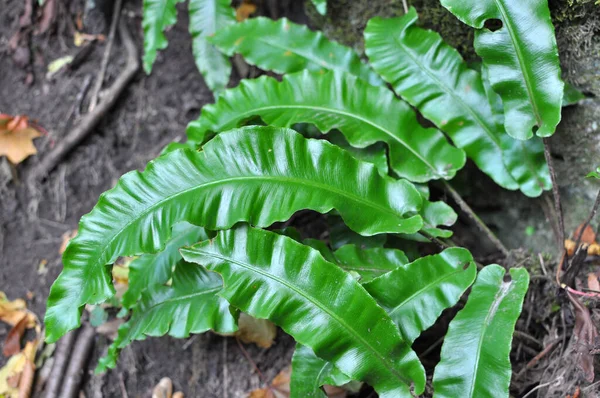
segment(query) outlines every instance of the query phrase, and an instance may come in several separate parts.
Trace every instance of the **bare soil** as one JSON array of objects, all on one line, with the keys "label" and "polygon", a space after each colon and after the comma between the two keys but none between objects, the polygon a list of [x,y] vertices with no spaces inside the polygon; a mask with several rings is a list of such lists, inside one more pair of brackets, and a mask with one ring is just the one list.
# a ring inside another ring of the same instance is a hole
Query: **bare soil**
[{"label": "bare soil", "polygon": [[[46,78],[48,63],[63,56],[76,54],[79,50],[73,43],[73,32],[65,20],[75,21],[77,12],[83,12],[84,4],[77,1],[69,2],[69,10],[61,9],[59,19],[50,33],[31,37],[32,62],[24,68],[16,65],[8,51],[9,40],[16,31],[25,1],[1,0],[0,8],[0,113],[27,115],[49,131],[50,135],[35,140],[39,153],[16,167],[17,180],[3,158],[0,164],[0,288],[10,299],[32,297],[27,301],[30,308],[42,319],[50,286],[62,268],[59,250],[63,234],[77,228],[79,217],[90,211],[102,192],[112,187],[123,173],[136,169],[141,170],[170,141],[183,139],[187,123],[198,116],[201,106],[214,100],[204,83],[193,61],[185,7],[180,8],[178,23],[168,32],[169,47],[160,53],[151,76],[140,70],[114,107],[87,139],[62,161],[49,177],[31,190],[23,182],[23,178],[55,142],[59,142],[78,119],[68,118],[87,79],[95,80],[106,43],[97,43],[78,69],[60,72],[50,80]],[[156,383],[163,377],[171,377],[176,388],[190,397],[241,397],[260,385],[260,380],[234,340],[210,334],[195,336],[190,343],[166,337],[137,342],[123,352],[118,367],[104,376],[91,376],[97,359],[106,349],[108,343],[102,335],[97,338],[84,389],[88,397],[106,397],[121,396],[120,381],[122,377],[130,397],[147,397]],[[267,350],[251,345],[246,349],[268,380],[289,364],[294,345],[293,340],[280,332],[274,346]],[[141,1],[126,2],[123,12],[141,53],[142,43],[141,20]],[[111,56],[104,88],[109,87],[123,68],[126,54],[117,37]],[[96,12],[83,18],[87,28],[101,33],[108,24],[101,13]],[[81,105],[82,113],[86,113],[89,97]],[[8,331],[0,325],[0,341]],[[25,84],[29,73],[34,77],[32,84]],[[46,273],[40,271],[41,262],[46,263]]]}]

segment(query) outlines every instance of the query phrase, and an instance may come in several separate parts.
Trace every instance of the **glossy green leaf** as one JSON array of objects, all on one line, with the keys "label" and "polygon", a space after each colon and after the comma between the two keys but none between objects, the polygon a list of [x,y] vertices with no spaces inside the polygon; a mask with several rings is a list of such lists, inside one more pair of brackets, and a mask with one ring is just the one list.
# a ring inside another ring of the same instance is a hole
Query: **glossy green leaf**
[{"label": "glossy green leaf", "polygon": [[95,208],[81,220],[78,235],[70,243],[63,255],[64,269],[51,288],[45,320],[48,341],[55,341],[69,330],[78,326],[83,305],[102,303],[114,294],[109,267],[119,256],[162,251],[174,224],[181,221],[193,222],[210,230],[226,229],[243,220],[260,227],[286,220],[297,210],[308,209],[324,213],[336,208],[351,229],[366,236],[382,233],[415,233],[423,226],[422,218],[416,214],[423,203],[420,194],[410,183],[380,176],[372,164],[359,161],[345,151],[321,140],[306,139],[292,130],[269,127],[248,127],[220,134],[203,147],[203,152],[180,150],[161,156],[149,164],[143,173],[135,171],[125,174],[113,189],[103,194]]},{"label": "glossy green leaf", "polygon": [[326,15],[327,9],[327,0],[311,0],[315,8],[320,15]]},{"label": "glossy green leaf", "polygon": [[591,172],[586,175],[587,178],[592,178],[599,179],[600,181],[600,168],[599,166],[596,170]]},{"label": "glossy green leaf", "polygon": [[143,67],[148,75],[151,71],[158,51],[166,48],[168,44],[164,31],[175,23],[177,19],[177,12],[176,5],[184,0],[143,0],[143,19],[142,24],[144,35],[144,46]]},{"label": "glossy green leaf", "polygon": [[222,289],[222,280],[219,275],[208,271],[201,266],[180,261],[173,272],[173,281],[171,286],[156,285],[150,286],[142,293],[140,301],[133,307],[131,318],[119,328],[118,335],[109,348],[108,355],[100,360],[97,371],[101,372],[116,366],[116,361],[120,350],[128,345],[134,340],[144,340],[147,336],[158,337],[166,334],[178,338],[186,338],[192,333],[201,333],[211,330],[221,333],[231,333],[237,330],[237,324],[229,309],[229,303],[216,294]]},{"label": "glossy green leaf", "polygon": [[574,86],[566,82],[564,86],[564,91],[562,105],[564,107],[574,105],[587,97]]},{"label": "glossy green leaf", "polygon": [[383,397],[411,397],[408,386],[412,381],[417,394],[423,393],[425,382],[424,370],[410,346],[403,341],[397,328],[388,316],[353,278],[338,267],[324,260],[318,251],[296,242],[290,238],[267,231],[255,229],[243,225],[235,229],[220,232],[214,240],[181,249],[182,256],[188,261],[203,264],[210,270],[220,273],[223,277],[224,287],[220,294],[234,306],[254,317],[268,319],[281,327],[300,343],[309,347],[321,358],[330,362],[351,378],[369,383]]},{"label": "glossy green leaf", "polygon": [[328,398],[321,387],[325,385],[341,386],[351,381],[351,379],[343,373],[330,362],[325,361],[315,355],[313,351],[309,347],[297,344],[292,360],[292,371],[290,385],[290,398]]},{"label": "glossy green leaf", "polygon": [[493,90],[489,81],[489,69],[482,64],[481,70],[484,87],[486,91],[488,99],[492,107],[495,122],[498,127],[498,131],[502,132],[500,136],[502,147],[503,161],[512,176],[519,185],[521,192],[530,197],[538,197],[546,190],[550,190],[552,185],[548,166],[545,159],[542,138],[538,137],[534,137],[525,141],[514,139],[506,134],[503,127],[504,119],[502,101],[499,95]]},{"label": "glossy green leaf", "polygon": [[357,148],[350,145],[343,134],[337,130],[333,130],[327,133],[327,140],[333,144],[351,153],[355,157],[360,160],[374,164],[378,169],[380,174],[384,176],[388,175],[389,171],[387,153],[385,144],[383,142],[379,142],[364,148]]},{"label": "glossy green leaf", "polygon": [[[441,4],[463,22],[475,28],[475,50],[490,71],[490,80],[493,88],[501,97],[504,105],[505,121],[505,129],[512,137],[523,140],[532,137],[535,129],[538,136],[547,137],[553,134],[561,118],[561,107],[563,95],[563,88],[556,40],[547,1],[541,0],[518,1],[510,0],[441,0]],[[486,22],[494,20],[499,21],[502,26],[494,32],[485,26]]]},{"label": "glossy green leaf", "polygon": [[480,272],[469,296],[467,303],[450,324],[441,352],[441,359],[434,372],[433,385],[435,398],[465,398],[508,397],[511,374],[510,351],[513,332],[522,307],[524,297],[529,285],[529,274],[524,268],[510,269],[510,280],[505,281],[505,270],[497,265],[489,265]]},{"label": "glossy green leaf", "polygon": [[423,257],[413,262],[381,276],[363,285],[372,297],[383,307],[398,326],[404,339],[411,343],[419,336],[421,332],[433,325],[444,309],[454,306],[462,295],[475,279],[477,270],[472,256],[467,249],[459,248],[449,248],[439,254]]},{"label": "glossy green leaf", "polygon": [[218,92],[222,90],[227,86],[231,72],[231,64],[227,56],[223,54],[207,41],[207,37],[212,36],[216,31],[236,22],[234,10],[231,6],[231,0],[190,0],[189,5],[189,29],[192,36],[192,46],[195,62],[207,85],[213,91]]},{"label": "glossy green leaf", "polygon": [[190,140],[188,140],[184,142],[172,142],[166,145],[162,150],[160,154],[161,155],[162,155],[181,149],[185,149],[196,150],[200,147],[200,143]]},{"label": "glossy green leaf", "polygon": [[191,140],[202,141],[207,133],[221,131],[236,127],[252,116],[260,116],[267,124],[285,127],[302,122],[313,123],[324,133],[334,129],[341,131],[352,146],[363,148],[378,142],[385,142],[389,148],[390,166],[396,174],[412,181],[423,182],[433,179],[451,179],[465,163],[465,155],[463,151],[450,145],[442,133],[432,128],[423,128],[418,122],[414,111],[405,103],[395,98],[392,92],[382,87],[374,87],[351,75],[331,71],[320,74],[307,72],[284,76],[281,82],[269,76],[251,80],[243,80],[238,87],[224,92],[214,105],[205,106],[199,119],[189,125],[187,132]]},{"label": "glossy green leaf", "polygon": [[540,137],[534,137],[526,141],[516,140],[506,135],[503,139],[503,151],[504,161],[516,181],[520,184],[522,193],[530,197],[538,197],[545,191],[550,190],[552,186],[549,169],[545,159],[543,142]]},{"label": "glossy green leaf", "polygon": [[172,270],[177,262],[181,259],[179,252],[179,248],[210,238],[203,228],[184,222],[174,225],[171,239],[167,242],[163,251],[155,254],[145,254],[134,260],[129,265],[129,282],[127,291],[123,294],[122,301],[123,308],[130,308],[135,305],[144,289],[156,285],[163,285],[171,278]]},{"label": "glossy green leaf", "polygon": [[345,224],[343,219],[338,214],[326,214],[326,220],[328,227],[330,244],[333,249],[337,249],[348,244],[354,244],[362,248],[368,248],[383,247],[388,237],[384,234],[368,236],[363,236],[353,231]]},{"label": "glossy green leaf", "polygon": [[438,33],[415,26],[418,17],[415,9],[411,7],[408,13],[399,18],[385,19],[377,17],[370,20],[364,33],[366,53],[373,67],[385,80],[391,84],[395,91],[451,137],[454,143],[460,148],[464,149],[468,157],[497,183],[505,188],[513,190],[519,187],[503,164],[501,142],[492,117],[492,110],[487,100],[481,77],[477,72],[469,68],[457,51],[444,42]]},{"label": "glossy green leaf", "polygon": [[239,53],[250,63],[264,70],[270,70],[282,74],[308,70],[322,73],[331,69],[350,73],[376,85],[381,85],[382,81],[370,68],[367,64],[363,63],[356,52],[350,48],[328,40],[322,33],[309,30],[306,26],[296,24],[284,18],[275,21],[264,17],[253,18],[218,31],[210,41],[222,51],[230,56]]},{"label": "glossy green leaf", "polygon": [[334,252],[337,264],[343,269],[348,272],[354,272],[361,276],[360,283],[366,283],[409,262],[405,254],[400,250],[394,249],[380,248],[362,249],[354,245],[345,245]]}]

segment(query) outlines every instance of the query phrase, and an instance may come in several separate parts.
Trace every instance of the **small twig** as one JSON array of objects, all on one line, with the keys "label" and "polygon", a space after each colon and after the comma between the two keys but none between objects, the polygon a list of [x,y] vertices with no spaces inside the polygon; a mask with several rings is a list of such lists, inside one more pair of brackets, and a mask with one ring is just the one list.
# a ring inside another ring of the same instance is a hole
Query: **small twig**
[{"label": "small twig", "polygon": [[547,274],[547,272],[545,267],[545,263],[543,257],[544,256],[540,253],[538,253],[538,255],[540,263],[542,270],[542,271],[545,277]]},{"label": "small twig", "polygon": [[517,378],[521,377],[526,371],[532,368],[544,357],[554,348],[556,344],[560,342],[560,339],[555,339],[549,343],[548,344],[541,352],[529,361],[523,369],[521,369],[517,375]]},{"label": "small twig", "polygon": [[94,341],[95,332],[94,328],[86,324],[81,331],[73,348],[71,359],[64,378],[64,382],[59,396],[62,398],[75,398],[78,396],[82,380],[87,368],[87,364]]},{"label": "small twig", "polygon": [[427,348],[424,352],[419,355],[420,358],[424,358],[425,357],[429,354],[437,347],[441,344],[443,343],[445,336],[442,336]]},{"label": "small twig", "polygon": [[129,398],[126,388],[124,380],[122,373],[119,373],[119,383],[121,391],[122,397],[123,398]]},{"label": "small twig", "polygon": [[266,379],[254,361],[250,356],[249,354],[243,346],[238,337],[236,336],[235,338],[238,345],[243,354],[248,361],[252,366],[258,375],[261,381],[261,384],[266,384]]},{"label": "small twig", "polygon": [[424,231],[421,231],[417,233],[422,236],[431,242],[435,244],[442,250],[446,249],[452,246],[435,237]]},{"label": "small twig", "polygon": [[98,123],[117,101],[120,95],[127,86],[139,68],[139,62],[137,54],[137,50],[129,32],[126,22],[122,20],[119,26],[119,32],[128,55],[126,66],[123,71],[108,90],[103,99],[93,111],[85,115],[77,126],[71,131],[47,154],[30,174],[32,180],[42,178],[52,171],[61,160],[65,156],[93,131],[95,127]]},{"label": "small twig", "polygon": [[71,331],[58,342],[54,357],[54,361],[50,375],[49,375],[47,384],[45,390],[44,398],[57,398],[63,377],[64,371],[68,362],[77,333],[76,331]]},{"label": "small twig", "polygon": [[104,51],[100,69],[96,79],[90,100],[90,103],[88,108],[88,112],[92,112],[96,106],[98,102],[99,93],[102,87],[111,52],[120,15],[122,0],[115,0],[111,24],[107,41],[106,42],[106,46]]},{"label": "small twig", "polygon": [[544,148],[544,153],[547,164],[549,168],[550,175],[552,184],[552,189],[554,200],[554,205],[558,222],[559,229],[557,238],[559,246],[560,247],[564,245],[564,239],[565,233],[564,222],[561,203],[560,194],[550,148],[549,139],[547,138],[543,138]]},{"label": "small twig", "polygon": [[538,390],[542,388],[547,387],[553,384],[560,385],[558,384],[562,383],[562,377],[554,381],[552,381],[540,384],[531,390],[525,395],[521,398],[526,398],[528,397]]},{"label": "small twig", "polygon": [[578,248],[582,237],[585,230],[590,224],[592,220],[596,215],[598,208],[600,205],[600,190],[597,195],[593,206],[588,217],[582,226],[576,240],[576,244],[575,247]]},{"label": "small twig", "polygon": [[462,198],[446,180],[442,180],[446,190],[450,193],[454,200],[459,206],[464,213],[469,217],[488,238],[497,248],[504,256],[508,256],[509,252],[507,248],[504,245],[497,237],[477,215],[473,210]]},{"label": "small twig", "polygon": [[408,7],[407,0],[402,0],[403,7],[405,15],[407,13],[408,13],[409,8]]}]

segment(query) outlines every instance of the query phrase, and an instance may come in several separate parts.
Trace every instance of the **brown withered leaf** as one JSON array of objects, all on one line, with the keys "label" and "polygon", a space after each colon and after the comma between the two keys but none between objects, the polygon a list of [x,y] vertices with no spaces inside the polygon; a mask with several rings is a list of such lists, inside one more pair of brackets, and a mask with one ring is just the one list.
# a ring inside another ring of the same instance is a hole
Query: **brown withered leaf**
[{"label": "brown withered leaf", "polygon": [[252,1],[248,0],[244,0],[236,9],[236,19],[239,23],[249,18],[252,13],[256,12],[257,7]]},{"label": "brown withered leaf", "polygon": [[587,280],[588,289],[593,291],[596,292],[600,292],[600,281],[598,280],[598,276],[594,273],[588,273]]},{"label": "brown withered leaf", "polygon": [[172,398],[173,392],[173,385],[171,379],[167,377],[163,377],[159,382],[154,388],[152,392],[152,398]]},{"label": "brown withered leaf", "polygon": [[10,358],[4,367],[0,368],[0,397],[28,397],[31,387],[35,370],[35,356],[39,340],[27,342],[23,350]]},{"label": "brown withered leaf", "polygon": [[29,156],[38,153],[33,143],[33,139],[41,136],[41,132],[31,126],[27,116],[22,115],[12,116],[4,114],[0,114],[0,156],[6,156],[12,164],[17,164],[21,162]]},{"label": "brown withered leaf", "polygon": [[13,326],[7,335],[4,342],[3,350],[3,354],[6,358],[16,354],[21,351],[21,346],[20,342],[27,327],[28,319],[27,315],[24,314],[21,320],[17,322],[17,324]]},{"label": "brown withered leaf", "polygon": [[241,313],[238,320],[238,324],[239,330],[233,334],[246,344],[250,343],[254,343],[260,347],[265,348],[270,348],[272,345],[276,336],[276,326],[268,320],[264,319],[256,319],[244,313]]},{"label": "brown withered leaf", "polygon": [[62,241],[58,253],[62,255],[66,249],[67,246],[71,239],[72,239],[77,236],[78,230],[79,229],[73,229],[73,230],[65,232],[61,237]]},{"label": "brown withered leaf", "polygon": [[250,392],[249,398],[288,398],[290,395],[290,386],[291,368],[287,367],[281,371],[266,388],[257,389]]},{"label": "brown withered leaf", "polygon": [[27,309],[25,301],[21,299],[17,299],[13,301],[8,300],[4,292],[0,291],[0,321],[7,323],[12,326],[15,326],[25,315],[27,318],[27,327],[30,328],[35,326],[37,322],[37,317]]},{"label": "brown withered leaf", "polygon": [[575,343],[578,367],[583,371],[584,376],[588,382],[592,383],[594,380],[594,356],[591,352],[597,342],[598,336],[598,331],[592,320],[589,308],[580,302],[574,295],[567,291],[567,295],[575,309],[575,327],[573,331],[573,336]]},{"label": "brown withered leaf", "polygon": [[[588,224],[584,230],[583,229],[583,233],[581,237],[581,243],[585,243],[589,245],[596,243],[596,235],[592,227]],[[573,235],[574,240],[577,240],[582,229],[584,224],[580,224],[576,229]]]}]

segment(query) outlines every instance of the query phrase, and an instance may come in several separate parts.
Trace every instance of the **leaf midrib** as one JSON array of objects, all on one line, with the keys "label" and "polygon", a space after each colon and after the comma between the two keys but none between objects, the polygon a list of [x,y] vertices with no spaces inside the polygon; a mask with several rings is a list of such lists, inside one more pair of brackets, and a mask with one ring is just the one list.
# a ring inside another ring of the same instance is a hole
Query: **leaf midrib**
[{"label": "leaf midrib", "polygon": [[478,370],[479,364],[481,357],[480,353],[482,348],[484,338],[487,332],[490,320],[497,312],[498,307],[500,306],[502,301],[508,294],[511,287],[514,282],[507,283],[502,281],[502,284],[499,291],[496,294],[484,321],[483,326],[483,331],[480,335],[479,339],[476,353],[475,358],[475,362],[473,368],[473,372],[470,373],[474,375],[470,388],[470,392],[468,397],[473,397],[475,387],[478,374]]},{"label": "leaf midrib", "polygon": [[[197,297],[210,294],[215,293],[221,290],[223,286],[219,286],[214,288],[181,296],[171,297],[163,301],[153,304],[145,309],[145,313],[151,311],[160,306],[175,302],[182,301],[190,300]],[[174,290],[177,288],[173,288]]]},{"label": "leaf midrib", "polygon": [[228,125],[243,117],[254,115],[258,112],[276,110],[281,108],[286,109],[305,109],[342,115],[352,119],[355,119],[367,124],[380,131],[392,139],[399,143],[432,170],[435,176],[439,178],[445,178],[438,173],[437,169],[416,151],[409,146],[406,142],[402,140],[387,129],[378,124],[372,122],[365,118],[348,112],[333,108],[328,108],[320,106],[304,105],[279,105],[277,106],[270,106],[256,107],[249,111],[238,113],[234,117],[227,119],[226,123],[219,123],[219,126]]},{"label": "leaf midrib", "polygon": [[502,16],[502,21],[508,32],[516,54],[527,92],[531,105],[532,105],[537,122],[540,127],[542,126],[542,121],[538,106],[534,96],[533,95],[533,90],[529,81],[530,77],[524,65],[524,57],[518,44],[514,30],[510,20],[502,3],[501,0],[494,0],[498,9]]},{"label": "leaf midrib", "polygon": [[[113,236],[105,245],[97,259],[103,259],[113,241],[117,239],[121,234],[125,230],[142,218],[167,202],[175,199],[180,196],[185,195],[192,191],[213,185],[229,183],[233,181],[243,180],[243,181],[260,179],[285,180],[292,182],[301,182],[307,185],[311,185],[326,190],[329,188],[332,192],[337,193],[341,196],[346,196],[350,198],[354,198],[356,202],[371,206],[373,208],[378,209],[385,213],[391,214],[396,217],[399,215],[388,209],[365,200],[359,196],[353,195],[338,189],[333,189],[329,186],[295,178],[264,176],[247,176],[245,177],[239,177],[217,180],[219,181],[212,181],[206,184],[200,185],[196,185],[190,188],[180,191],[175,194],[157,202],[147,208],[136,217],[132,219],[116,232]],[[94,269],[107,263],[109,260],[96,261],[92,268]],[[81,286],[81,292],[85,291],[90,280],[87,277]],[[401,214],[399,218],[404,218]]]},{"label": "leaf midrib", "polygon": [[[407,385],[410,385],[411,380],[402,376],[399,372],[397,372],[390,361],[384,356],[379,353],[375,348],[347,323],[333,311],[328,309],[321,301],[316,298],[310,296],[309,293],[305,293],[299,288],[278,277],[252,265],[241,261],[226,257],[217,253],[204,251],[199,248],[197,249],[208,256],[211,256],[226,262],[230,262],[271,279],[298,294],[328,315],[345,329],[353,337],[365,346],[383,364],[390,373]],[[227,285],[224,284],[224,291]]]},{"label": "leaf midrib", "polygon": [[439,79],[414,55],[411,48],[406,46],[394,35],[394,41],[400,46],[419,67],[423,73],[427,75],[448,95],[460,104],[471,116],[483,130],[492,141],[498,150],[502,151],[498,137],[487,127],[483,121],[463,99],[462,97],[457,95]]}]

